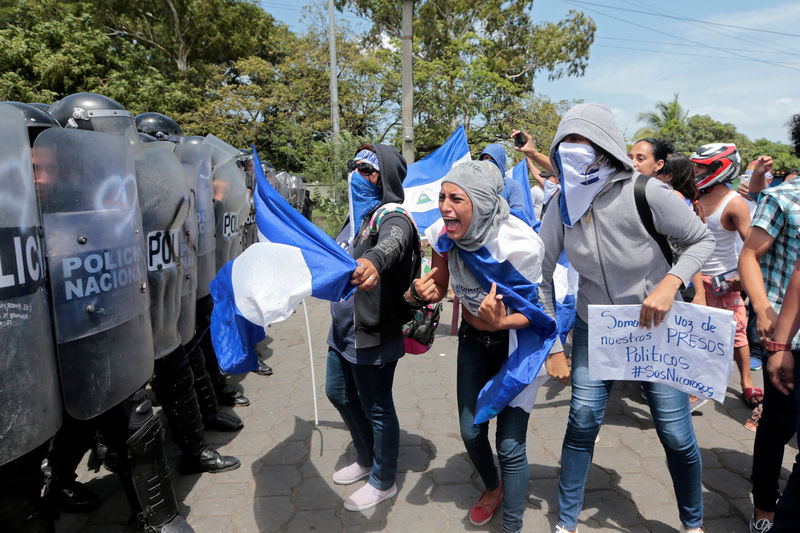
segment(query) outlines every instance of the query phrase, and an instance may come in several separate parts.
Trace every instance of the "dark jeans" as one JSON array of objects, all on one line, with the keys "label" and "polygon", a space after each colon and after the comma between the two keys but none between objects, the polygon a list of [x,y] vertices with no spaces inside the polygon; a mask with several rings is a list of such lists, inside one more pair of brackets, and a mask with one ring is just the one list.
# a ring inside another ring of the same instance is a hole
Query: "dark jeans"
[{"label": "dark jeans", "polygon": [[326,382],[326,395],[339,412],[351,435],[357,454],[357,463],[362,466],[373,465],[368,483],[380,490],[388,490],[395,482],[399,449],[399,423],[394,406],[392,392],[393,380],[397,361],[380,365],[359,365],[351,363],[335,350],[329,347],[327,363]]},{"label": "dark jeans", "polygon": [[[800,453],[795,458],[792,472],[782,495],[775,509],[775,521],[770,533],[795,533],[800,531]],[[800,349],[792,352],[795,362],[795,374],[794,378],[795,386],[800,386]],[[795,394],[795,424],[800,424],[800,394]],[[766,413],[766,405],[763,412]]]},{"label": "dark jeans", "polygon": [[754,506],[764,511],[773,512],[780,495],[778,485],[784,454],[784,448],[796,431],[798,414],[796,394],[784,395],[773,386],[767,371],[767,360],[763,360],[764,397],[763,409],[755,437],[753,455],[753,464],[751,476]]},{"label": "dark jeans", "polygon": [[[492,490],[499,486],[498,474],[488,436],[489,422],[474,426],[475,409],[479,392],[500,369],[508,354],[508,331],[494,333],[482,332],[462,322],[459,332],[457,368],[457,398],[461,436],[469,456],[487,489]],[[529,475],[526,451],[526,433],[530,414],[519,407],[508,406],[497,415],[496,445],[503,484],[503,532],[516,532],[521,530]]]},{"label": "dark jeans", "polygon": [[[570,411],[562,448],[559,482],[559,509],[558,524],[569,530],[576,529],[579,515],[583,505],[585,486],[592,460],[596,436],[600,430],[608,397],[613,381],[598,381],[589,379],[588,360],[588,325],[576,316],[573,333],[572,368],[572,389]],[[646,394],[654,424],[659,438],[665,450],[668,469],[671,475],[681,521],[685,526],[692,528],[701,526],[703,521],[702,470],[701,458],[692,425],[688,394],[660,383],[641,382]]]}]

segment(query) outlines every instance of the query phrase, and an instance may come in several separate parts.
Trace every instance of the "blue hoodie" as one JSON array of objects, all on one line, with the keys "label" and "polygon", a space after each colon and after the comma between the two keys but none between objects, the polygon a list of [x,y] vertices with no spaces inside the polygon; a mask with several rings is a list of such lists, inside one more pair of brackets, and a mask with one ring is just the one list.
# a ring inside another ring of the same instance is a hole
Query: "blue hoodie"
[{"label": "blue hoodie", "polygon": [[[479,159],[485,154],[489,155],[494,163],[498,166],[504,179],[504,188],[501,195],[507,202],[512,210],[516,210],[516,214],[525,212],[524,204],[525,200],[522,189],[518,183],[511,178],[506,177],[506,166],[507,158],[505,150],[501,144],[494,143],[486,146],[480,155]],[[523,219],[530,223],[523,214]]]}]

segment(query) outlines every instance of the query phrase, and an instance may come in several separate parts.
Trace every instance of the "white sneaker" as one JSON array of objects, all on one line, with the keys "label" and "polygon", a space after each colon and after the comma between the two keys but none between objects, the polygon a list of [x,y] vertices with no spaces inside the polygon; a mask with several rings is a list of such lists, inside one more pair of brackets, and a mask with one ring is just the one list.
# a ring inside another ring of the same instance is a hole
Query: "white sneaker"
[{"label": "white sneaker", "polygon": [[766,518],[762,518],[756,521],[754,515],[751,515],[749,525],[749,529],[750,533],[765,533],[771,529],[774,524]]},{"label": "white sneaker", "polygon": [[380,490],[374,487],[370,483],[366,483],[365,485],[353,493],[344,503],[344,509],[351,511],[361,511],[369,509],[375,506],[379,503],[392,497],[397,494],[397,488],[395,483],[388,490]]},{"label": "white sneaker", "polygon": [[359,465],[356,461],[354,463],[337,471],[333,475],[333,480],[334,484],[347,485],[354,483],[363,478],[368,476],[371,472],[371,467],[366,467]]},{"label": "white sneaker", "polygon": [[554,533],[578,533],[578,532],[577,528],[571,532],[567,529],[561,525],[557,525],[554,531]]},{"label": "white sneaker", "polygon": [[682,533],[704,533],[704,529],[702,527],[698,527],[688,528],[684,525],[682,523],[680,531]]}]

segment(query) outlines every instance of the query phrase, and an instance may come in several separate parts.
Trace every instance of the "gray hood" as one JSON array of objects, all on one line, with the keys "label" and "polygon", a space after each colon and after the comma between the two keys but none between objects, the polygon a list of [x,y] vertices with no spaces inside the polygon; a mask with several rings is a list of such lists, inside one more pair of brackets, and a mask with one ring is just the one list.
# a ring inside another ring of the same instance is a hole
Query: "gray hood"
[{"label": "gray hood", "polygon": [[[628,171],[635,170],[627,153],[625,142],[609,108],[597,103],[585,103],[576,105],[567,111],[560,122],[552,143],[549,156],[551,163],[557,174],[561,177],[561,173],[556,156],[557,149],[562,140],[569,134],[578,134],[588,139],[603,149],[621,164]],[[611,178],[612,182],[615,176]]]}]

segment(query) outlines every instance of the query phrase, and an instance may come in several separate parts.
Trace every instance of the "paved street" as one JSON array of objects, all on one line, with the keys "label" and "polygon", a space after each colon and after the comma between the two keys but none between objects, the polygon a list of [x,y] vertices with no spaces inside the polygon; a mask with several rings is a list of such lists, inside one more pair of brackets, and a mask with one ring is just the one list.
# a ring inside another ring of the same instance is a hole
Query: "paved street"
[{"label": "paved street", "polygon": [[[446,303],[439,336],[429,354],[405,357],[398,364],[394,392],[401,427],[398,494],[393,500],[363,513],[345,511],[341,502],[363,482],[348,486],[334,485],[330,478],[334,470],[355,460],[346,428],[324,394],[326,343],[329,319],[327,302],[308,299],[320,424],[315,427],[305,320],[302,306],[288,321],[272,326],[262,351],[275,372],[274,376],[233,376],[253,403],[250,407],[236,409],[246,426],[239,434],[207,433],[208,441],[224,453],[238,456],[243,461],[240,470],[216,475],[173,476],[183,514],[198,533],[385,531],[424,533],[429,532],[500,531],[501,512],[482,528],[469,525],[468,511],[483,489],[465,453],[458,431],[455,390],[456,337],[449,337],[451,305]],[[676,531],[680,524],[664,454],[637,384],[615,384],[597,446],[579,531]],[[707,402],[692,419],[702,451],[706,532],[746,531],[751,509],[749,474],[754,433],[742,427],[750,412],[736,394],[739,375],[735,368],[724,406]],[[527,442],[530,476],[524,532],[550,532],[556,520],[556,498],[560,451],[569,405],[569,389],[551,380],[542,387],[529,426]],[[84,463],[78,477],[106,498],[102,507],[90,515],[62,515],[56,526],[59,533],[109,533],[125,531],[129,511],[117,477],[103,470],[97,473],[87,470]],[[797,451],[794,440],[784,459],[784,479]],[[179,453],[171,443],[168,450],[173,467]],[[760,385],[760,371],[753,378]]]}]

